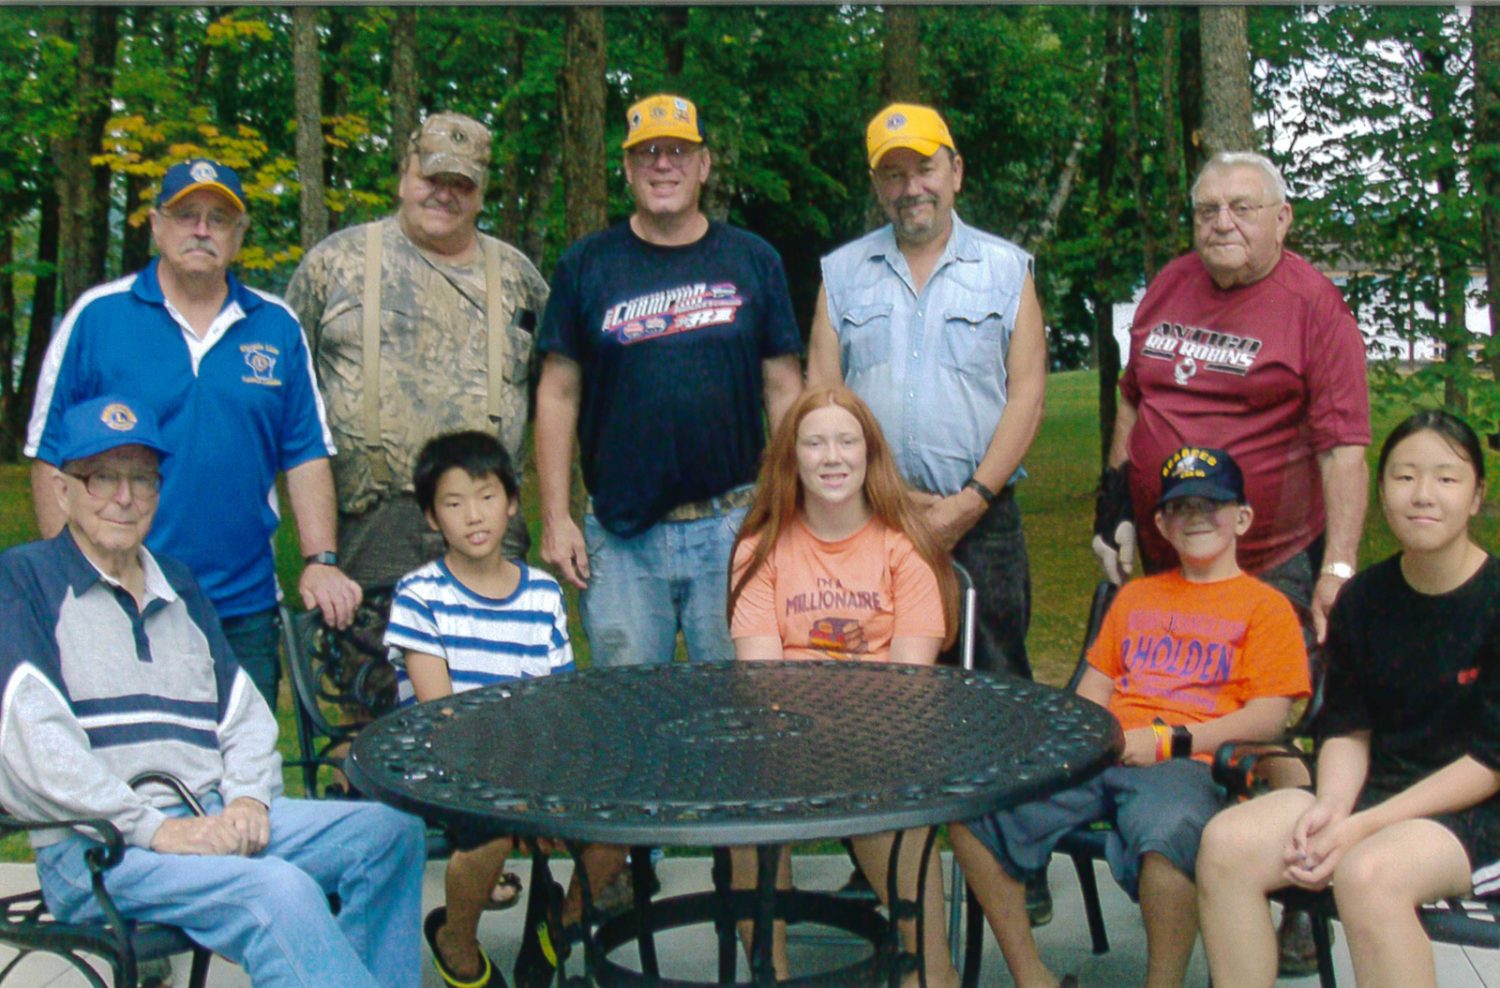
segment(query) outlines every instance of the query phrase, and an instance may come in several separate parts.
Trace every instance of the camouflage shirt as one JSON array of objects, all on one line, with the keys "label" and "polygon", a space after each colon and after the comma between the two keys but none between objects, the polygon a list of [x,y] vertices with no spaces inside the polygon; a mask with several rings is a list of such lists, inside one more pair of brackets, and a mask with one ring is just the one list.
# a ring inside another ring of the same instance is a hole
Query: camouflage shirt
[{"label": "camouflage shirt", "polygon": [[[381,444],[392,479],[388,488],[377,481],[365,435],[363,349],[363,301],[366,227],[357,225],[329,236],[305,255],[285,294],[310,339],[329,424],[340,452],[332,461],[340,511],[351,515],[366,512],[391,493],[410,493],[413,464],[422,445],[438,432],[487,426],[488,363],[485,268],[482,249],[467,266],[439,263],[415,248],[393,216],[382,221],[380,405]],[[524,330],[517,325],[517,309],[540,314],[547,298],[547,283],[521,252],[501,243],[502,324],[511,328],[510,366],[503,368],[503,402],[497,433],[520,469],[533,352],[531,319]]]}]

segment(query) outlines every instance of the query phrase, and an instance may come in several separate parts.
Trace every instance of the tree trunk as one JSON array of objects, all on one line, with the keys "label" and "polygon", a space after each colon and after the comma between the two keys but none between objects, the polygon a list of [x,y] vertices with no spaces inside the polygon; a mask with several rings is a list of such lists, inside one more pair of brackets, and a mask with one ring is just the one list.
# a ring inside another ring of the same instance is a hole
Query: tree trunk
[{"label": "tree trunk", "polygon": [[[520,245],[527,206],[523,199],[525,170],[520,155],[513,154],[501,163],[498,196],[492,198],[498,205],[495,234],[499,239],[514,245]],[[524,77],[528,36],[518,23],[518,12],[509,8],[503,13],[510,23],[504,73],[506,84],[511,85]],[[526,106],[522,100],[512,99],[505,104],[503,128],[506,135],[518,135],[524,133]]]},{"label": "tree trunk", "polygon": [[324,188],[324,143],[321,106],[321,68],[319,62],[318,7],[298,5],[292,8],[293,36],[293,67],[295,84],[296,132],[296,155],[300,185],[300,242],[303,250],[309,250],[327,236],[329,223]]},{"label": "tree trunk", "polygon": [[1144,277],[1148,283],[1161,266],[1160,248],[1153,233],[1157,205],[1148,202],[1144,189],[1144,175],[1140,137],[1142,126],[1141,92],[1138,64],[1138,51],[1133,23],[1135,9],[1125,6],[1111,7],[1111,16],[1114,21],[1118,47],[1124,56],[1122,61],[1129,100],[1129,124],[1126,130],[1126,168],[1131,182],[1136,220],[1140,230]]},{"label": "tree trunk", "polygon": [[1179,107],[1184,173],[1190,181],[1195,178],[1206,158],[1203,145],[1202,122],[1203,78],[1199,8],[1195,7],[1180,8],[1181,22],[1180,42],[1177,49],[1180,57],[1177,83],[1180,95]]},{"label": "tree trunk", "polygon": [[664,58],[663,66],[668,80],[675,82],[682,74],[685,67],[686,51],[686,39],[690,13],[689,8],[682,6],[665,6],[658,9],[658,13]]},{"label": "tree trunk", "polygon": [[21,444],[18,434],[10,429],[9,425],[13,418],[12,408],[15,402],[13,373],[16,332],[16,315],[13,266],[14,262],[14,226],[7,222],[0,231],[0,462],[14,462]]},{"label": "tree trunk", "polygon": [[1155,15],[1162,18],[1162,53],[1160,95],[1163,126],[1162,161],[1166,197],[1164,202],[1165,240],[1169,257],[1177,255],[1189,246],[1183,236],[1182,221],[1186,211],[1180,120],[1177,114],[1177,76],[1180,12],[1176,7],[1162,7],[1155,11]]},{"label": "tree trunk", "polygon": [[[1113,284],[1117,267],[1115,251],[1104,249],[1095,251],[1095,271],[1090,293],[1093,308],[1095,355],[1099,385],[1098,403],[1100,434],[1099,452],[1101,468],[1107,466],[1117,407],[1116,386],[1120,371],[1120,354],[1113,332]],[[1100,235],[1104,243],[1110,243],[1116,223],[1113,186],[1118,155],[1117,123],[1113,108],[1115,92],[1119,84],[1119,63],[1122,56],[1113,16],[1105,19],[1105,41],[1104,52],[1105,80],[1099,94],[1099,111],[1100,129],[1098,190]]]},{"label": "tree trunk", "polygon": [[595,7],[568,7],[565,17],[565,62],[561,90],[563,135],[563,172],[566,207],[566,233],[570,242],[603,228],[607,222],[606,166],[603,146],[605,89],[605,29],[603,8]]},{"label": "tree trunk", "polygon": [[1253,124],[1250,75],[1251,63],[1249,48],[1246,7],[1241,6],[1201,6],[1200,11],[1203,85],[1203,124],[1204,150],[1208,156],[1223,151],[1256,151],[1257,143]]},{"label": "tree trunk", "polygon": [[1475,83],[1476,116],[1473,153],[1469,161],[1475,184],[1481,196],[1482,241],[1491,336],[1489,347],[1491,372],[1500,379],[1500,312],[1500,8],[1478,5],[1470,9]]},{"label": "tree trunk", "polygon": [[519,242],[512,241],[530,258],[541,259],[545,253],[549,228],[547,220],[556,185],[559,162],[555,146],[549,144],[542,152],[533,180],[522,222]]},{"label": "tree trunk", "polygon": [[391,127],[390,143],[394,158],[393,166],[398,170],[404,167],[408,140],[419,124],[419,77],[416,61],[417,39],[417,8],[412,6],[397,7],[391,32],[390,77]]},{"label": "tree trunk", "polygon": [[21,377],[10,411],[9,429],[18,436],[23,433],[33,404],[41,367],[51,338],[52,325],[56,311],[60,241],[60,199],[51,184],[45,182],[40,192],[37,250],[37,275],[34,285],[26,348]]},{"label": "tree trunk", "polygon": [[896,101],[921,103],[926,101],[920,77],[921,52],[920,29],[920,8],[898,4],[888,4],[883,7],[882,23],[883,27],[881,92],[884,104]]},{"label": "tree trunk", "polygon": [[121,274],[130,273],[144,267],[150,259],[151,239],[149,222],[144,219],[138,224],[132,224],[129,220],[130,215],[148,199],[151,182],[149,177],[127,173],[124,177],[126,219],[122,226],[121,249]]},{"label": "tree trunk", "polygon": [[53,152],[59,170],[55,182],[62,207],[62,237],[64,304],[69,306],[86,289],[104,279],[109,235],[110,171],[107,165],[93,166],[89,160],[101,150],[103,131],[110,115],[117,32],[118,7],[79,7],[66,12],[76,46],[73,110],[75,124],[65,136],[54,139]]}]

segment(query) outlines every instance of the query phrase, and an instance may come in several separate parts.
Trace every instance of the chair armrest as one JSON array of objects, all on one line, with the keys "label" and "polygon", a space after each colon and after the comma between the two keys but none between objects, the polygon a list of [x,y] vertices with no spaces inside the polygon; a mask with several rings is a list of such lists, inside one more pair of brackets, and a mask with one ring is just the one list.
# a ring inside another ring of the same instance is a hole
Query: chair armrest
[{"label": "chair armrest", "polygon": [[1235,799],[1248,798],[1257,792],[1258,771],[1265,763],[1288,760],[1300,762],[1312,776],[1312,758],[1289,740],[1265,742],[1232,741],[1221,744],[1215,753],[1212,768],[1213,779]]}]

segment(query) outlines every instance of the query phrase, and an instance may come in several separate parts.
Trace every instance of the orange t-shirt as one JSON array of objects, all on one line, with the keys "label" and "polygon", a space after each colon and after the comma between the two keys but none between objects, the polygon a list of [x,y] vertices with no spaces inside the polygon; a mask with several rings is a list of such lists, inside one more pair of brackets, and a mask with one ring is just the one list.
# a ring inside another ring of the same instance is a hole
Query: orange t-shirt
[{"label": "orange t-shirt", "polygon": [[1276,590],[1246,574],[1210,583],[1191,583],[1177,570],[1125,583],[1106,615],[1098,637],[1088,654],[1089,663],[1112,680],[1114,688],[1108,707],[1126,731],[1151,724],[1158,716],[1168,725],[1192,726],[1230,714],[1258,697],[1305,697],[1310,691],[1307,656],[1299,624],[1289,602]]},{"label": "orange t-shirt", "polygon": [[[894,637],[945,637],[942,604],[936,576],[908,538],[873,518],[854,535],[829,543],[816,538],[799,519],[786,528],[763,565],[739,596],[731,624],[732,638],[775,636],[782,641],[785,659],[857,659],[887,662]],[[752,537],[739,544],[732,564],[737,581],[753,555],[759,537]]]}]

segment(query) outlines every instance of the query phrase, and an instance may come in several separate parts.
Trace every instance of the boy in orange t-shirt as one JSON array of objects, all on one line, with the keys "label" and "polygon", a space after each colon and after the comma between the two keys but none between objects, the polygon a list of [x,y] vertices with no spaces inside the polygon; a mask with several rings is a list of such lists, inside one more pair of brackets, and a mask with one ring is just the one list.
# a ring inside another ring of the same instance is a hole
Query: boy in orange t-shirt
[{"label": "boy in orange t-shirt", "polygon": [[952,829],[953,844],[1019,988],[1051,988],[1058,983],[1042,962],[1027,921],[1023,881],[1044,866],[1060,838],[1072,829],[1101,819],[1113,822],[1106,853],[1114,878],[1141,904],[1148,940],[1148,986],[1181,985],[1197,934],[1194,869],[1201,830],[1223,804],[1208,765],[1222,741],[1269,739],[1281,730],[1293,700],[1310,692],[1307,657],[1296,616],[1283,595],[1240,570],[1234,550],[1253,519],[1238,466],[1223,450],[1184,446],[1166,460],[1154,523],[1179,554],[1181,569],[1126,583],[1106,616],[1076,692],[1114,713],[1126,737],[1122,761],[1079,787]]}]

